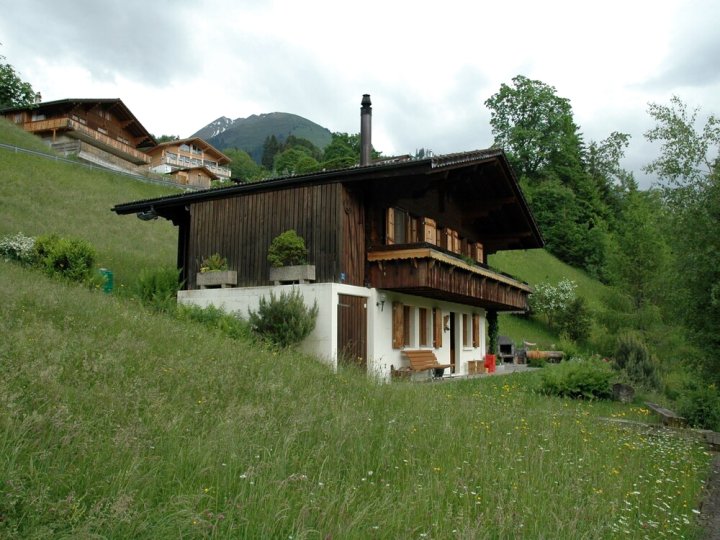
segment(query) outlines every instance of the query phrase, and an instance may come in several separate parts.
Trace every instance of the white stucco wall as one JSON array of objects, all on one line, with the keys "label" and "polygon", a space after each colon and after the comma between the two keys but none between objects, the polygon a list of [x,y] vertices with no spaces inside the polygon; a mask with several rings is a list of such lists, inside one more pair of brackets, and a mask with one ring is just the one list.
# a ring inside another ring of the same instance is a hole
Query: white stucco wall
[{"label": "white stucco wall", "polygon": [[[367,298],[367,372],[383,379],[389,379],[391,366],[398,368],[408,365],[408,361],[403,357],[401,349],[392,349],[392,304],[397,301],[412,307],[414,320],[411,349],[419,348],[418,308],[427,308],[429,316],[429,338],[432,343],[432,308],[440,308],[443,316],[455,312],[456,374],[467,374],[467,360],[482,360],[485,349],[485,311],[465,305],[392,292],[334,283],[314,284],[179,291],[178,302],[184,304],[194,304],[203,307],[212,305],[230,312],[236,312],[246,319],[249,308],[256,311],[261,297],[296,287],[300,290],[309,305],[317,300],[319,311],[315,329],[299,348],[305,352],[315,355],[336,370],[338,345],[337,338],[337,316],[338,294],[344,294]],[[470,316],[474,313],[480,314],[480,347],[463,347],[462,330],[462,314]],[[450,330],[443,330],[442,348],[425,347],[434,351],[440,363],[450,363]]]}]

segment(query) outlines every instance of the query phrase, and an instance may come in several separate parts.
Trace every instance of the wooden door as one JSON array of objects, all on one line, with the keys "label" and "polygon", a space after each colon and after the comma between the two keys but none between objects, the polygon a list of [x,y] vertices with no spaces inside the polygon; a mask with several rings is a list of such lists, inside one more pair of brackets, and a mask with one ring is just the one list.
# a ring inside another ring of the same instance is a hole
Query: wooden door
[{"label": "wooden door", "polygon": [[356,365],[365,370],[367,369],[367,298],[340,294],[338,305],[338,362]]}]

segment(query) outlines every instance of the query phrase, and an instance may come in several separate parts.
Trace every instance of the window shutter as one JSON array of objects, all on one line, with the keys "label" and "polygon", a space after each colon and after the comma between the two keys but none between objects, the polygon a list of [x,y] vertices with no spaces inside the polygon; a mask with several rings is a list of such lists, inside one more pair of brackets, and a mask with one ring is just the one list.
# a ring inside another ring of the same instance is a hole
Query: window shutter
[{"label": "window shutter", "polygon": [[442,311],[438,308],[433,308],[433,347],[437,349],[442,347],[442,338],[443,330]]},{"label": "window shutter", "polygon": [[393,208],[387,208],[386,225],[386,244],[388,245],[395,244],[395,240],[394,236],[395,232],[395,212]]},{"label": "window shutter", "polygon": [[402,348],[404,341],[404,308],[402,302],[393,302],[392,307],[392,348],[397,349]]},{"label": "window shutter", "polygon": [[476,348],[480,346],[480,318],[479,314],[472,314],[472,346]]}]

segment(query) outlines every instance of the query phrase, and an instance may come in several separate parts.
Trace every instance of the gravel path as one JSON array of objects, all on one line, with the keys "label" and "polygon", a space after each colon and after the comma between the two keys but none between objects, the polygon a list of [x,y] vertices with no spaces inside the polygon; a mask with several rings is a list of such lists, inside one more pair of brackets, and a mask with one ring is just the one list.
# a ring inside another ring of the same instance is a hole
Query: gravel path
[{"label": "gravel path", "polygon": [[701,508],[701,515],[700,519],[705,529],[705,540],[720,540],[720,453],[715,453],[713,458],[710,475],[706,485],[706,493]]}]

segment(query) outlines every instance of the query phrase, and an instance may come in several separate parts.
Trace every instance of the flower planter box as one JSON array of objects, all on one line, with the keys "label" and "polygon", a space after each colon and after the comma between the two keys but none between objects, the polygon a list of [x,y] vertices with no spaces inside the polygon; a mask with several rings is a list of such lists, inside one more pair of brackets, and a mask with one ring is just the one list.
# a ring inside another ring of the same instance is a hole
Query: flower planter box
[{"label": "flower planter box", "polygon": [[237,272],[228,270],[229,271],[212,271],[196,274],[196,284],[200,289],[213,288],[227,288],[237,286]]},{"label": "flower planter box", "polygon": [[296,265],[298,266],[270,267],[270,281],[275,285],[295,283],[309,283],[315,281],[315,265]]}]

